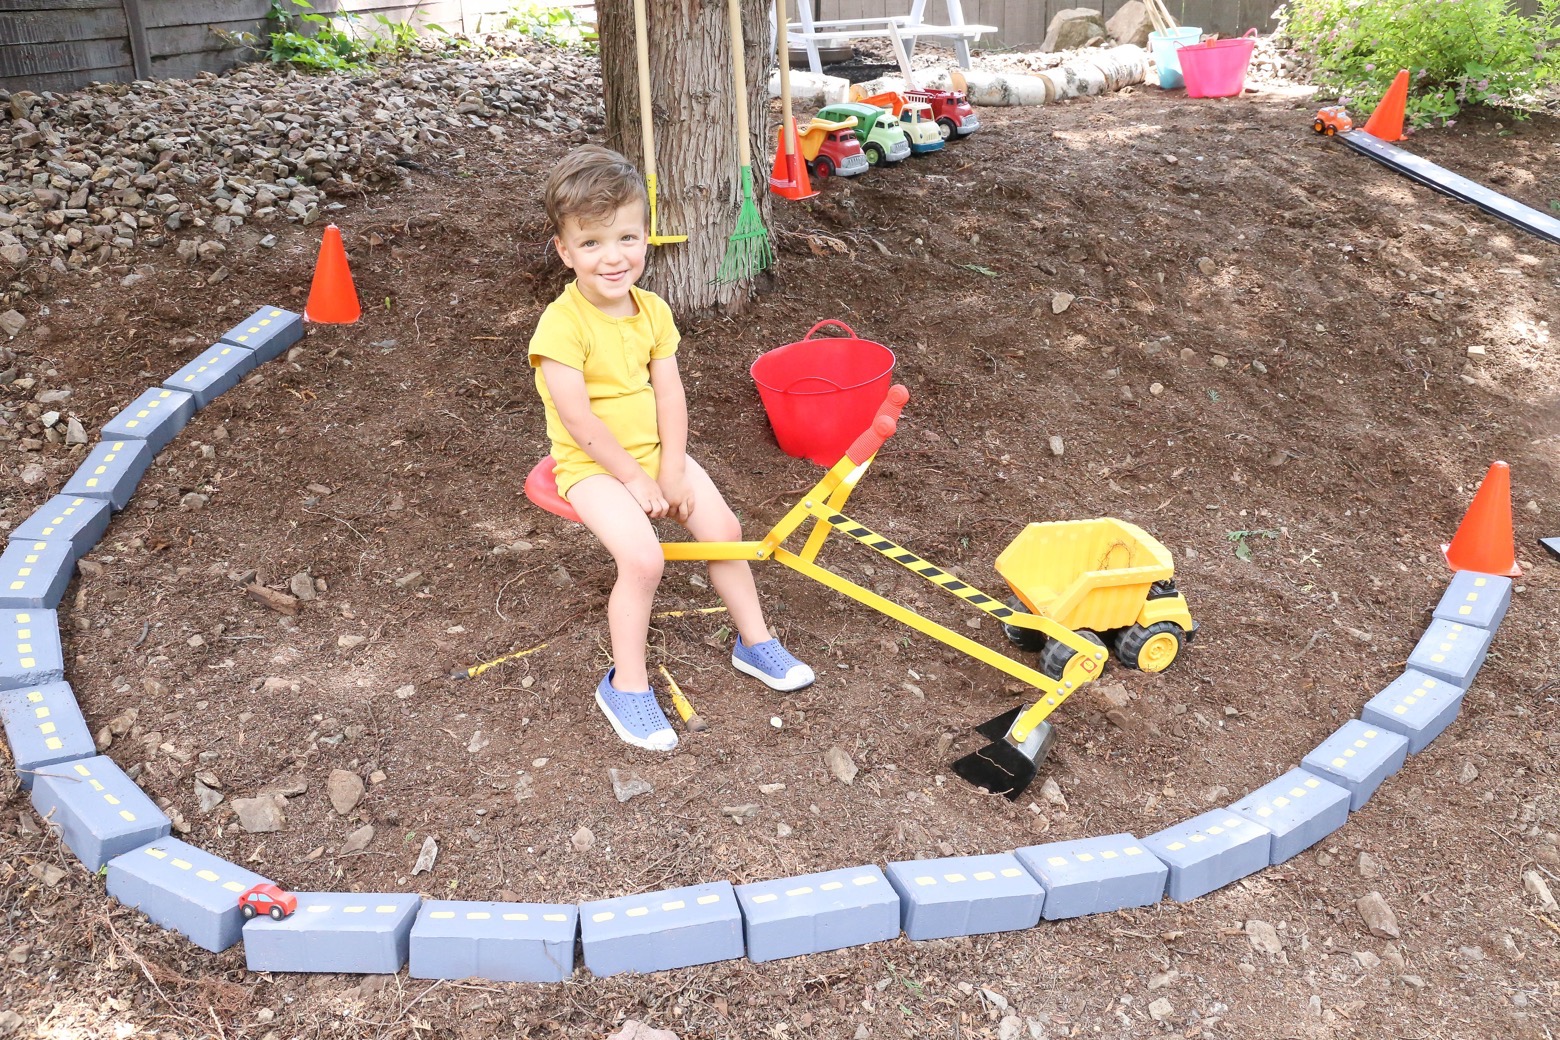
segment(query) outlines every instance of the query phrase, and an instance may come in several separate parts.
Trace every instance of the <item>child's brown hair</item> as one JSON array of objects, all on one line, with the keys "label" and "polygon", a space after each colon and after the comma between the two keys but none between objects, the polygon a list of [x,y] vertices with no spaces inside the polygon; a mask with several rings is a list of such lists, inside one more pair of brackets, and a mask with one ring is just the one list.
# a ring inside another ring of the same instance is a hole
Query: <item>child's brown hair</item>
[{"label": "child's brown hair", "polygon": [[584,145],[574,149],[555,167],[548,180],[544,196],[547,216],[554,231],[561,231],[564,217],[593,221],[603,220],[624,205],[638,201],[648,211],[648,198],[644,183],[637,169],[622,154],[599,145]]}]

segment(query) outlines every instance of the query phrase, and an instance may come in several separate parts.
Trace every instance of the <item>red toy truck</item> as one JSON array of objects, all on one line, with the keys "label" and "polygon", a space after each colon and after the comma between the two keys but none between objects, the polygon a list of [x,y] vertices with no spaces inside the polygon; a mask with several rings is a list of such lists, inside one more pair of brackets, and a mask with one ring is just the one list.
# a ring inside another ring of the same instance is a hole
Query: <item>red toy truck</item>
[{"label": "red toy truck", "polygon": [[864,103],[886,108],[899,116],[906,101],[929,104],[944,141],[971,134],[981,126],[964,92],[936,89],[918,89],[899,92],[889,92],[855,99]]},{"label": "red toy truck", "polygon": [[853,116],[841,122],[815,117],[797,133],[797,147],[806,162],[811,178],[821,181],[835,175],[847,177],[858,175],[867,171],[870,164],[854,131],[857,121]]}]

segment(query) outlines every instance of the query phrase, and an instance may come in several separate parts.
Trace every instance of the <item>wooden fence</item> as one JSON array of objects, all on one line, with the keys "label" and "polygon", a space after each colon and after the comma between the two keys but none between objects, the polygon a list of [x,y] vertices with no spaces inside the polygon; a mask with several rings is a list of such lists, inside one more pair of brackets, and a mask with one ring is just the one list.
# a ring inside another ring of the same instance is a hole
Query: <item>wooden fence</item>
[{"label": "wooden fence", "polygon": [[[0,0],[0,89],[69,90],[94,81],[127,81],[137,78],[175,78],[225,69],[258,55],[237,42],[246,34],[263,40],[271,0]],[[452,31],[475,31],[481,18],[517,5],[513,0],[313,0],[318,11],[351,11],[362,25],[373,27],[375,14],[419,24],[436,23]]]},{"label": "wooden fence", "polygon": [[[126,81],[136,78],[188,77],[202,71],[218,71],[257,56],[236,42],[245,34],[263,39],[271,0],[0,0],[0,90],[68,90],[95,81]],[[518,0],[314,0],[318,11],[351,10],[369,25],[376,14],[416,24],[436,23],[452,31],[477,31],[483,18],[518,5]],[[1040,43],[1055,12],[1069,7],[1088,6],[1091,0],[962,0],[967,21],[1000,26],[1002,31],[980,42],[991,49],[1031,47]],[[1232,35],[1253,27],[1264,33],[1272,29],[1272,14],[1282,0],[1165,0],[1178,22]],[[871,17],[908,11],[910,0],[798,0],[812,3],[819,18]],[[944,0],[928,0],[927,21],[942,22],[946,16]],[[1107,17],[1118,9],[1122,0],[1103,0],[1098,6]],[[1517,0],[1517,6],[1529,15],[1536,12],[1538,0]]]}]

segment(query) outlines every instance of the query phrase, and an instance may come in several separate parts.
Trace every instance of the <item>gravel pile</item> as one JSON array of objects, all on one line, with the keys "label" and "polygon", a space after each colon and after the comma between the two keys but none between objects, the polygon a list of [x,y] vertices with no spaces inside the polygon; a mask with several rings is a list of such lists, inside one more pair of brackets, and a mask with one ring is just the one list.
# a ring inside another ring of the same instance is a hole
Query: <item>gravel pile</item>
[{"label": "gravel pile", "polygon": [[[181,258],[220,263],[226,237],[241,224],[289,221],[310,225],[335,206],[330,197],[397,180],[401,164],[450,146],[452,135],[484,131],[498,137],[521,126],[576,137],[595,130],[604,122],[598,59],[518,37],[491,41],[477,54],[407,59],[363,75],[309,75],[260,64],[197,79],[100,85],[67,94],[0,93],[0,313],[7,313],[50,277],[80,270],[128,273],[136,251],[177,245]],[[14,337],[14,318],[1,331]],[[200,236],[175,237],[194,227]],[[219,267],[207,282],[226,277]]]}]

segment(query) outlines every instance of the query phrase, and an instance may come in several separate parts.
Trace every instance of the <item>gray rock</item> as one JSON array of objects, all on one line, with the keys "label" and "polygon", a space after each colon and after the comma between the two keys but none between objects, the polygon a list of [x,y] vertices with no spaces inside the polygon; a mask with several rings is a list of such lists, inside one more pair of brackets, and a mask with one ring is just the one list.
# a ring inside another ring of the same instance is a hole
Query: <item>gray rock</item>
[{"label": "gray rock", "polygon": [[365,787],[362,780],[356,773],[341,769],[332,769],[327,780],[327,794],[334,810],[340,815],[345,816],[358,806],[365,793]]},{"label": "gray rock", "polygon": [[626,776],[615,768],[609,768],[609,776],[615,796],[620,803],[626,803],[635,797],[653,793],[653,786],[647,781],[636,777]]},{"label": "gray rock", "polygon": [[571,837],[570,842],[575,851],[581,853],[589,851],[594,846],[595,837],[592,831],[587,827],[581,826]]},{"label": "gray rock", "polygon": [[234,799],[231,804],[237,816],[242,829],[249,833],[265,833],[281,831],[284,827],[286,822],[283,810],[284,800],[277,796],[263,795],[254,798],[242,799]]},{"label": "gray rock", "polygon": [[194,782],[194,789],[201,813],[209,813],[214,809],[224,800],[224,796],[221,792],[206,784],[198,777]]},{"label": "gray rock", "polygon": [[1041,47],[1043,51],[1051,52],[1076,49],[1085,46],[1093,39],[1106,37],[1106,27],[1098,10],[1083,8],[1072,8],[1058,11],[1051,22]]},{"label": "gray rock", "polygon": [[411,871],[412,876],[429,872],[434,868],[439,849],[436,839],[430,834],[425,839],[415,863]]},{"label": "gray rock", "polygon": [[297,599],[302,602],[312,601],[316,598],[317,594],[313,578],[307,570],[296,574],[289,580],[289,591]]},{"label": "gray rock", "polygon": [[1283,951],[1282,943],[1275,928],[1268,922],[1252,919],[1245,923],[1245,932],[1253,948],[1271,958],[1280,955]]},{"label": "gray rock", "polygon": [[851,785],[859,770],[848,753],[836,746],[830,748],[825,755],[826,764],[836,779],[847,785]]},{"label": "gray rock", "polygon": [[1356,908],[1371,934],[1381,938],[1399,939],[1401,934],[1395,915],[1380,892],[1372,891],[1356,900]]},{"label": "gray rock", "polygon": [[344,855],[357,853],[366,849],[374,837],[376,832],[374,826],[370,824],[366,824],[350,833],[341,847],[340,854]]},{"label": "gray rock", "polygon": [[182,496],[179,503],[179,509],[192,512],[203,510],[209,502],[209,496],[196,492],[189,492]]},{"label": "gray rock", "polygon": [[0,331],[4,332],[8,338],[13,338],[19,334],[27,323],[27,318],[13,309],[0,314]]},{"label": "gray rock", "polygon": [[90,440],[81,422],[74,415],[67,420],[67,430],[64,443],[69,446],[86,444]]},{"label": "gray rock", "polygon": [[1106,23],[1106,30],[1109,36],[1118,43],[1147,47],[1149,34],[1153,29],[1153,24],[1149,17],[1145,4],[1138,0],[1127,0]]}]

